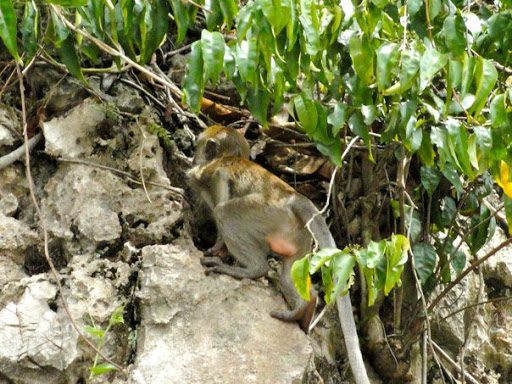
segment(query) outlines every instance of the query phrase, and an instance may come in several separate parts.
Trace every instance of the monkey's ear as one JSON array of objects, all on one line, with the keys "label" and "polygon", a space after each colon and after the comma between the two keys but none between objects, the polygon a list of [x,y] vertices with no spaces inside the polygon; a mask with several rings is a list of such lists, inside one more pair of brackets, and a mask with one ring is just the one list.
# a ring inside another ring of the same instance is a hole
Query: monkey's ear
[{"label": "monkey's ear", "polygon": [[205,145],[205,157],[207,161],[211,161],[217,157],[217,149],[218,143],[213,139],[208,139]]}]

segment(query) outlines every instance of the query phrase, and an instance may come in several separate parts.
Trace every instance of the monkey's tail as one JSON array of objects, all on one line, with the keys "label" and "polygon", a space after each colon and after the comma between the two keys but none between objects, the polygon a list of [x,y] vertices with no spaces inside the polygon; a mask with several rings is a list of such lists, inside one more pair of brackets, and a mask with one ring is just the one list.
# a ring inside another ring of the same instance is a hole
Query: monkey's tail
[{"label": "monkey's tail", "polygon": [[[364,363],[359,343],[356,326],[354,320],[349,292],[347,294],[336,298],[336,302],[339,314],[340,321],[345,341],[348,356],[351,368],[356,384],[370,384]],[[337,247],[331,233],[325,221],[311,201],[306,198],[301,198],[297,203],[295,212],[305,224],[314,216],[309,225],[311,231],[314,235],[317,242],[320,248],[331,247]]]}]

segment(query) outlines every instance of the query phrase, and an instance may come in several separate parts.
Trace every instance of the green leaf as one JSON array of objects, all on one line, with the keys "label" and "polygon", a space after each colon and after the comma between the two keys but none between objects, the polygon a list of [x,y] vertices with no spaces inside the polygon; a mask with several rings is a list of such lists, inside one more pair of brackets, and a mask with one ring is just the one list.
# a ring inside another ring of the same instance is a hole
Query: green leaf
[{"label": "green leaf", "polygon": [[422,166],[420,170],[421,180],[422,185],[430,196],[431,196],[439,184],[440,180],[440,174],[439,170],[435,167]]},{"label": "green leaf", "polygon": [[248,89],[247,96],[247,100],[249,109],[254,118],[261,124],[266,128],[268,128],[268,124],[267,119],[268,109],[270,102],[270,95],[268,91],[259,85],[258,85],[255,90]]},{"label": "green leaf", "polygon": [[464,269],[466,264],[466,257],[463,251],[457,251],[452,258],[450,262],[450,263],[454,270],[456,275],[460,275]]},{"label": "green leaf", "polygon": [[115,324],[124,324],[124,318],[123,316],[124,306],[119,306],[121,307],[117,307],[110,317],[109,326],[111,326]]},{"label": "green leaf", "polygon": [[284,0],[289,3],[290,11],[290,20],[286,27],[286,31],[288,42],[287,52],[291,51],[294,47],[298,37],[299,37],[298,28],[299,21],[298,19],[297,0]]},{"label": "green leaf", "polygon": [[433,166],[434,164],[435,154],[433,146],[431,140],[430,135],[425,132],[422,135],[422,140],[419,150],[418,148],[418,153],[422,161],[428,166]]},{"label": "green leaf", "polygon": [[93,375],[93,377],[98,376],[104,373],[112,371],[116,371],[119,369],[113,365],[109,363],[103,363],[89,368],[91,372]]},{"label": "green leaf", "polygon": [[254,83],[257,78],[257,70],[259,54],[258,49],[257,39],[251,39],[247,41],[245,40],[236,46],[236,53],[235,57],[239,73],[242,80],[249,83]]},{"label": "green leaf", "polygon": [[205,76],[205,80],[211,79],[213,85],[216,85],[221,72],[223,68],[223,63],[225,51],[225,45],[223,36],[218,32],[210,32],[204,29],[201,36],[202,54],[204,62]]},{"label": "green leaf", "polygon": [[423,4],[423,0],[408,0],[407,2],[408,10],[410,17],[414,16],[419,10],[420,9],[422,4]]},{"label": "green leaf", "polygon": [[314,132],[316,128],[318,120],[318,113],[314,103],[304,92],[297,96],[293,100],[293,104],[299,121],[303,129],[308,133]]},{"label": "green leaf", "polygon": [[487,98],[491,92],[498,78],[498,73],[496,69],[493,64],[489,61],[480,57],[477,60],[475,72],[475,80],[477,85],[477,89],[475,95],[475,100],[472,107],[467,112],[472,113],[476,116],[480,113],[486,102]]},{"label": "green leaf", "polygon": [[416,152],[420,148],[422,141],[423,132],[421,128],[416,128],[417,120],[415,116],[411,116],[409,120],[406,125],[405,135],[404,142],[405,147],[412,153]]},{"label": "green leaf", "polygon": [[444,35],[446,44],[452,53],[456,57],[460,56],[464,53],[466,46],[465,30],[464,20],[458,12],[457,14],[450,15],[445,18],[443,26],[443,35]]},{"label": "green leaf", "polygon": [[54,27],[53,29],[55,34],[54,43],[62,61],[68,70],[73,76],[86,83],[86,80],[81,69],[80,62],[75,46],[75,41],[68,28],[64,25],[59,17],[52,11],[51,14]]},{"label": "green leaf", "polygon": [[166,0],[154,0],[151,4],[146,2],[146,9],[144,13],[144,18],[141,18],[139,24],[141,31],[141,46],[140,63],[143,65],[148,62],[149,62],[153,54],[163,41],[168,29],[168,8]]},{"label": "green leaf", "polygon": [[420,67],[420,62],[421,56],[419,52],[415,50],[414,51],[408,50],[403,50],[401,56],[401,65],[400,84],[400,93],[402,93],[409,89],[414,83],[417,77],[418,72]]},{"label": "green leaf", "polygon": [[39,10],[34,1],[35,0],[26,0],[23,20],[20,27],[22,35],[22,39],[23,47],[28,56],[31,57],[35,54],[38,48],[39,30],[40,26],[39,17]]},{"label": "green leaf", "polygon": [[348,124],[351,131],[355,134],[362,138],[366,143],[370,143],[370,137],[369,133],[368,128],[364,122],[362,115],[359,111],[355,111],[349,119]]},{"label": "green leaf", "polygon": [[374,79],[374,54],[368,38],[366,34],[353,34],[350,40],[350,55],[354,69],[357,75],[365,85],[371,84]]},{"label": "green leaf", "polygon": [[468,244],[472,253],[472,254],[476,254],[486,242],[489,236],[490,220],[489,220],[491,213],[485,204],[481,204],[480,209],[480,214],[472,216],[470,223],[474,229],[470,231],[470,235],[468,238]]},{"label": "green leaf", "polygon": [[491,131],[488,129],[483,127],[475,126],[473,130],[476,136],[477,142],[483,154],[486,155],[492,150],[493,146]]},{"label": "green leaf", "polygon": [[87,0],[45,0],[45,2],[66,7],[79,7],[83,6],[87,4]]},{"label": "green leaf", "polygon": [[228,30],[230,30],[232,26],[233,20],[237,14],[238,12],[238,6],[236,1],[234,0],[221,0],[220,3],[221,12],[223,17],[224,22],[226,25]]},{"label": "green leaf", "polygon": [[328,123],[332,125],[332,132],[334,137],[336,137],[344,124],[345,124],[347,116],[347,105],[339,101],[335,106],[333,111],[328,117]]},{"label": "green leaf", "polygon": [[319,52],[321,47],[320,42],[320,32],[319,34],[320,25],[317,13],[317,6],[313,0],[300,0],[300,6],[301,12],[299,18],[300,22],[303,27],[303,36],[306,42],[306,51],[309,55],[314,56]]},{"label": "green leaf", "polygon": [[391,71],[395,68],[398,62],[399,53],[399,46],[395,43],[385,43],[380,45],[376,52],[377,58],[377,68],[376,77],[377,81],[378,89],[381,92],[387,87],[390,79],[390,75]]},{"label": "green leaf", "polygon": [[501,127],[511,127],[510,122],[507,114],[506,105],[506,99],[505,94],[499,94],[494,97],[491,103],[490,107],[491,123],[492,127],[496,128]]},{"label": "green leaf", "polygon": [[453,157],[460,171],[472,178],[474,174],[469,157],[468,148],[468,133],[466,127],[462,125],[459,121],[452,119],[448,119],[445,124],[448,133],[450,150],[451,148],[454,152]]},{"label": "green leaf", "polygon": [[204,80],[203,79],[203,63],[201,41],[195,41],[191,47],[191,52],[187,60],[187,71],[184,78],[183,89],[183,102],[186,102],[194,113],[198,113],[200,109],[203,95]]},{"label": "green leaf", "polygon": [[353,270],[355,265],[355,261],[351,254],[347,253],[336,254],[333,258],[333,269],[332,271],[335,283],[333,290],[330,296],[331,301],[339,295],[339,294],[344,295],[349,289],[352,283],[353,274]]},{"label": "green leaf", "polygon": [[84,331],[88,333],[99,337],[100,339],[104,337],[105,333],[105,331],[91,326],[85,326],[84,329]]},{"label": "green leaf", "polygon": [[311,297],[310,296],[311,278],[309,272],[310,268],[309,263],[309,254],[304,257],[294,262],[291,269],[291,277],[297,290],[297,291],[302,298],[307,301],[310,301]]},{"label": "green leaf", "polygon": [[313,274],[316,272],[327,263],[329,263],[335,255],[343,252],[337,248],[326,247],[321,249],[317,252],[312,255],[310,261],[310,269],[308,273]]},{"label": "green leaf", "polygon": [[458,196],[462,195],[463,191],[463,185],[459,175],[456,170],[450,163],[446,163],[442,171],[442,173],[454,187],[456,191]]},{"label": "green leaf", "polygon": [[401,284],[400,277],[407,259],[407,252],[410,246],[406,237],[402,235],[392,235],[391,240],[386,248],[387,252],[387,261],[386,280],[383,294],[388,295],[396,284]]},{"label": "green leaf", "polygon": [[334,287],[334,282],[332,274],[332,264],[329,264],[329,266],[325,265],[321,268],[322,282],[324,289],[325,294],[324,297],[325,300],[328,305],[331,303],[331,297],[330,293],[333,291]]},{"label": "green leaf", "polygon": [[429,4],[428,2],[429,8],[429,12],[430,20],[432,23],[441,10],[442,4],[441,5],[441,0],[429,0]]},{"label": "green leaf", "polygon": [[382,241],[376,242],[372,241],[368,244],[366,256],[366,264],[367,268],[375,269],[377,266],[385,256],[386,247],[387,245],[385,240],[380,240]]},{"label": "green leaf", "polygon": [[413,250],[415,269],[422,284],[425,284],[427,280],[432,274],[436,265],[437,258],[437,254],[434,248],[431,244],[425,243],[418,243],[413,245],[412,250]]},{"label": "green leaf", "polygon": [[277,36],[286,26],[289,22],[291,17],[291,10],[288,4],[281,0],[260,0],[259,3],[261,6],[262,11],[265,17],[271,25],[275,35]]},{"label": "green leaf", "polygon": [[423,55],[420,62],[420,93],[428,86],[435,75],[446,65],[448,61],[448,57],[446,54],[442,54],[433,48],[429,48]]},{"label": "green leaf", "polygon": [[464,57],[462,72],[462,83],[461,87],[460,98],[464,99],[468,93],[474,77],[476,61],[474,57],[468,57],[465,52]]},{"label": "green leaf", "polygon": [[[204,16],[206,21],[207,29],[211,31],[221,25],[223,21],[223,17],[221,9],[219,3],[219,0],[205,0],[204,5],[205,9],[212,11],[210,12],[204,11]],[[220,0],[221,2],[225,0]]]},{"label": "green leaf", "polygon": [[503,197],[505,212],[506,219],[508,227],[508,233],[512,235],[512,199],[510,198],[505,194],[504,193]]},{"label": "green leaf", "polygon": [[225,50],[224,59],[224,72],[227,80],[231,80],[235,74],[236,68],[236,61],[234,51],[235,53],[236,47],[234,46],[230,46],[232,47],[227,46]]},{"label": "green leaf", "polygon": [[54,44],[57,48],[61,48],[63,43],[68,37],[70,35],[70,31],[65,25],[60,18],[56,13],[52,11],[51,14],[53,24],[54,38]]},{"label": "green leaf", "polygon": [[372,0],[370,1],[378,7],[378,8],[382,9],[386,8],[385,7],[389,2],[389,0]]},{"label": "green leaf", "polygon": [[247,32],[252,25],[253,21],[254,2],[250,2],[238,12],[236,21],[237,29],[237,41],[240,42],[245,39]]},{"label": "green leaf", "polygon": [[190,16],[188,10],[186,6],[182,0],[168,0],[171,7],[178,33],[176,39],[176,43],[177,45],[182,43],[186,36],[186,33],[189,27],[190,23]]}]

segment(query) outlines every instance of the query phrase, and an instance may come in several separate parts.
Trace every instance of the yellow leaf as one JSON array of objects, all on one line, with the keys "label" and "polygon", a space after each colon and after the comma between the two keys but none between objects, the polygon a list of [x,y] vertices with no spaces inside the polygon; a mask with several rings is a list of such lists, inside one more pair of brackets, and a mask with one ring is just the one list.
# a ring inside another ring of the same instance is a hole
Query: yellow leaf
[{"label": "yellow leaf", "polygon": [[501,161],[500,166],[500,170],[499,174],[495,179],[497,183],[503,190],[506,195],[510,198],[512,198],[512,180],[511,182],[509,178],[510,172],[510,167],[503,161]]}]

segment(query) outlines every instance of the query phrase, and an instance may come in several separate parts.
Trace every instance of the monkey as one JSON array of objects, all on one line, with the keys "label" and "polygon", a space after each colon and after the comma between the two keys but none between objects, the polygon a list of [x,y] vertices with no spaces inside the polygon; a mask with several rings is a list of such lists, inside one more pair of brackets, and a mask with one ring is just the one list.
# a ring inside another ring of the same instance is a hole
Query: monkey
[{"label": "monkey", "polygon": [[[206,268],[206,273],[221,273],[240,279],[246,278],[255,279],[266,276],[269,269],[267,257],[271,252],[281,257],[282,265],[279,280],[283,296],[292,309],[288,311],[272,311],[270,316],[285,321],[297,321],[306,334],[314,315],[318,293],[310,286],[310,301],[305,301],[298,293],[291,278],[292,264],[311,251],[313,234],[320,247],[337,247],[326,223],[313,203],[282,180],[256,163],[249,160],[249,146],[244,136],[233,129],[221,126],[212,126],[199,135],[192,167],[188,172],[188,184],[212,210],[218,233],[215,249],[224,244],[240,266],[232,266],[224,263],[220,257],[206,257],[200,261]],[[357,384],[369,383],[360,348],[349,295],[338,297],[337,303],[351,367]],[[309,221],[309,230],[305,227]]]}]

